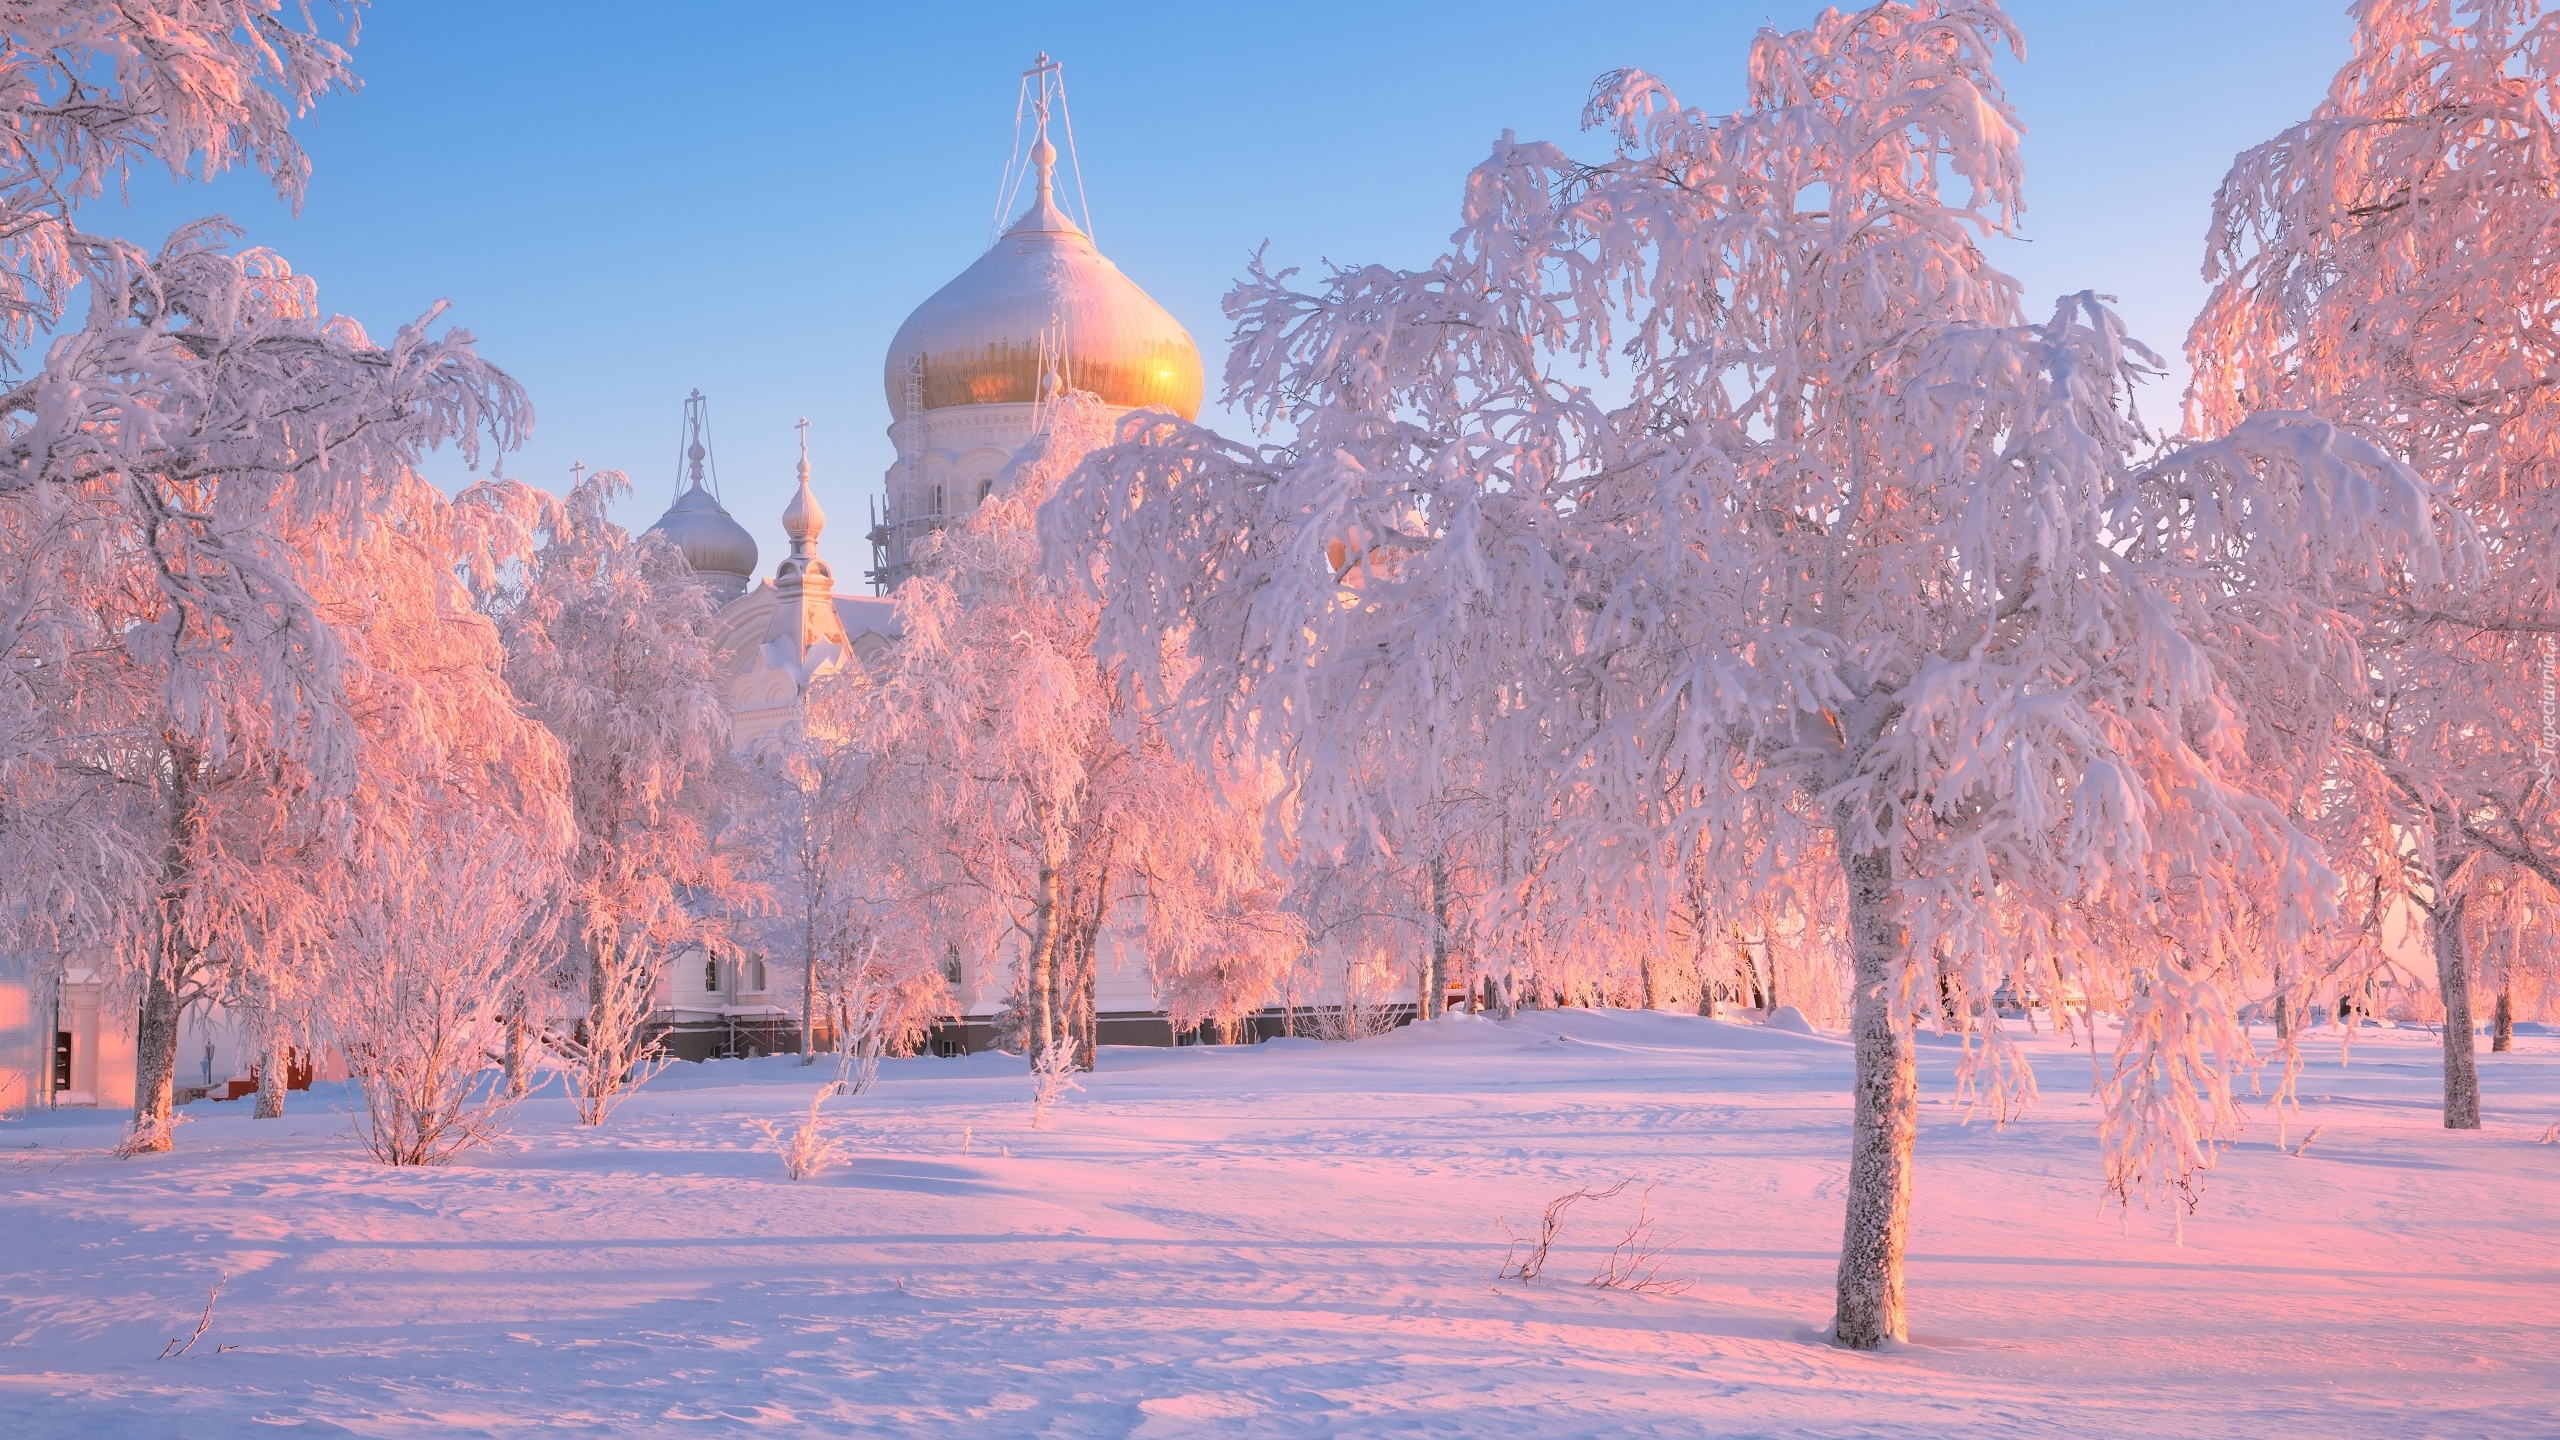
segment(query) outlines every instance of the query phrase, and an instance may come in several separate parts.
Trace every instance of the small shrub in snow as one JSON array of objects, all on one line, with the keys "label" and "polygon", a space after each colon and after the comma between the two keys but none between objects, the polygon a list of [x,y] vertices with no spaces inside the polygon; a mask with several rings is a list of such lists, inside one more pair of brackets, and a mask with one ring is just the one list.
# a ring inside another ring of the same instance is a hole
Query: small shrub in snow
[{"label": "small shrub in snow", "polygon": [[1049,1127],[1053,1109],[1068,1091],[1080,1089],[1073,1077],[1077,1067],[1075,1045],[1057,1044],[1045,1048],[1032,1064],[1034,1128],[1045,1129]]},{"label": "small shrub in snow", "polygon": [[807,1113],[797,1124],[786,1129],[767,1121],[755,1121],[782,1159],[787,1176],[795,1182],[817,1174],[844,1158],[846,1151],[842,1143],[825,1135],[819,1107],[835,1088],[829,1087],[813,1097]]}]

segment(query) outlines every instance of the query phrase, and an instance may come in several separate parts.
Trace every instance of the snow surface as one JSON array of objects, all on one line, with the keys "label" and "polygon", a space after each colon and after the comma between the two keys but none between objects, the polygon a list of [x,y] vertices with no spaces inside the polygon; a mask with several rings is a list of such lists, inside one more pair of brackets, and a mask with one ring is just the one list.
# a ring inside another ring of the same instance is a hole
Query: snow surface
[{"label": "snow surface", "polygon": [[[2005,1130],[1962,1122],[1948,1044],[1923,1044],[1924,1109],[1910,1270],[1914,1342],[1863,1356],[1823,1344],[1847,1150],[1845,1042],[1684,1016],[1564,1010],[1498,1024],[1459,1017],[1356,1045],[1109,1051],[1048,1132],[1029,1128],[1028,1079],[1008,1057],[888,1062],[873,1094],[830,1104],[857,1155],[818,1179],[789,1183],[753,1122],[804,1110],[822,1075],[785,1059],[675,1066],[596,1132],[573,1128],[565,1100],[529,1102],[511,1148],[441,1170],[392,1172],[365,1159],[324,1087],[283,1121],[253,1122],[247,1101],[191,1107],[174,1155],[106,1159],[119,1115],[68,1113],[0,1127],[0,1435],[508,1435],[549,1428],[602,1434],[1181,1435],[2554,1435],[2560,1428],[2560,1147],[2535,1141],[2560,1115],[2560,1039],[2541,1031],[2482,1061],[2487,1127],[2475,1135],[2440,1129],[2436,1042],[2423,1029],[2366,1033],[2343,1068],[2334,1043],[2315,1047],[2286,1154],[2264,1120],[2214,1173],[2180,1244],[2165,1213],[2101,1201],[2085,1053],[2035,1042],[2044,1101]],[[1585,1287],[1647,1181],[1684,1294],[1635,1296]],[[1628,1177],[1626,1195],[1571,1212],[1544,1286],[1495,1282],[1504,1236],[1565,1189]],[[182,1359],[154,1358],[193,1330],[214,1277],[228,1277],[205,1337]]]}]

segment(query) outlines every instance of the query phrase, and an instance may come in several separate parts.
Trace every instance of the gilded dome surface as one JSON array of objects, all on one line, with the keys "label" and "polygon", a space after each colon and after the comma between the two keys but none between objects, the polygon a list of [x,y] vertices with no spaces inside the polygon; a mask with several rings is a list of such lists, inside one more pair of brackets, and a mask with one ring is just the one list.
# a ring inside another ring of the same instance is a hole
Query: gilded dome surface
[{"label": "gilded dome surface", "polygon": [[752,536],[698,481],[685,491],[650,529],[675,543],[693,570],[700,574],[734,576],[743,584],[752,578],[756,567],[757,547]]},{"label": "gilded dome surface", "polygon": [[[911,387],[919,392],[923,410],[1041,399],[1044,347],[1057,359],[1059,388],[1089,391],[1115,407],[1161,406],[1196,419],[1205,387],[1201,359],[1193,339],[1172,316],[1114,266],[1053,202],[1049,166],[1043,163],[1035,203],[985,254],[912,313],[890,344],[884,379],[893,419],[907,419]],[[920,358],[920,386],[910,386]]]}]

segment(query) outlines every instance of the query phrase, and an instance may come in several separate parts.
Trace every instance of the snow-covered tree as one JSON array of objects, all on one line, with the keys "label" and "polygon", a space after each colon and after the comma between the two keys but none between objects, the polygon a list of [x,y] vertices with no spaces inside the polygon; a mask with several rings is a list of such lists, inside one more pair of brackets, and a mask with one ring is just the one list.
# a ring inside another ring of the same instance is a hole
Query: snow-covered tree
[{"label": "snow-covered tree", "polygon": [[[364,745],[346,686],[369,669],[317,613],[331,562],[434,444],[511,440],[524,412],[520,391],[473,355],[468,335],[428,336],[433,312],[380,347],[350,321],[320,314],[311,285],[266,251],[232,253],[219,223],[184,227],[155,253],[81,233],[76,210],[153,162],[184,178],[250,163],[296,200],[309,167],[287,126],[323,94],[352,85],[346,50],[314,24],[314,11],[277,0],[39,1],[0,14],[0,106],[14,140],[0,157],[0,401],[0,533],[8,536],[6,698],[0,705],[0,766],[19,801],[0,825],[8,911],[45,950],[101,952],[139,994],[137,1143],[165,1147],[178,1009],[292,950],[310,930],[310,905],[285,878],[343,839]],[[351,43],[360,6],[331,7]],[[40,367],[26,364],[30,344],[51,331]],[[81,323],[58,329],[85,290]]]},{"label": "snow-covered tree", "polygon": [[[2370,704],[2351,716],[2323,796],[2353,805],[2327,818],[2375,855],[2369,869],[2394,900],[2424,913],[2445,1013],[2445,1125],[2476,1129],[2479,1113],[2461,872],[2480,853],[2560,878],[2560,812],[2531,757],[2543,729],[2536,705],[2548,664],[2538,642],[2560,632],[2560,418],[2547,381],[2560,359],[2550,314],[2560,295],[2549,238],[2560,219],[2560,19],[2537,0],[2366,0],[2355,6],[2355,50],[2309,118],[2238,157],[2217,198],[2205,271],[2214,288],[2190,335],[2192,426],[2211,434],[2268,405],[2316,410],[2406,460],[2481,536],[2480,567],[2448,578],[2417,572],[2358,614],[2379,686]],[[2355,952],[2363,969],[2382,962],[2378,945]]]},{"label": "snow-covered tree", "polygon": [[673,546],[656,536],[634,537],[605,516],[628,481],[609,469],[585,477],[551,517],[545,542],[519,571],[490,573],[482,604],[496,614],[507,650],[506,676],[524,709],[555,736],[565,758],[576,842],[555,899],[569,914],[551,958],[550,980],[584,1001],[578,1014],[548,1032],[545,1042],[565,1056],[582,1123],[599,1124],[659,1051],[651,1025],[657,988],[670,950],[689,943],[726,943],[729,912],[750,898],[719,843],[735,778],[711,647],[712,602]]},{"label": "snow-covered tree", "polygon": [[[2315,846],[2260,789],[2284,735],[2255,721],[2232,677],[2280,667],[2337,692],[2357,682],[2358,655],[2324,588],[2438,554],[2422,488],[2387,456],[2315,422],[2270,415],[2148,467],[2128,395],[2148,361],[2095,296],[2070,296],[2035,324],[1976,241],[2014,223],[2023,168],[1993,59],[2017,34],[1989,0],[1941,0],[1826,13],[1807,30],[1758,36],[1746,110],[1720,117],[1686,107],[1640,71],[1603,77],[1587,114],[1619,147],[1597,165],[1506,135],[1469,178],[1454,249],[1426,269],[1339,268],[1309,292],[1258,264],[1227,303],[1239,329],[1227,372],[1230,399],[1294,431],[1290,445],[1253,450],[1187,425],[1134,426],[1062,492],[1063,541],[1091,546],[1108,575],[1102,636],[1200,742],[1278,763],[1306,799],[1307,824],[1346,839],[1429,796],[1427,770],[1381,786],[1328,762],[1353,733],[1426,755],[1441,735],[1481,727],[1492,766],[1537,778],[1588,881],[1553,887],[1565,904],[1604,906],[1664,840],[1722,851],[1771,806],[1814,830],[1846,893],[1857,1062],[1836,1338],[1862,1348],[1904,1333],[1902,1261],[1918,1100],[1910,1027],[1945,985],[1985,1000],[2005,981],[2112,997],[2127,1017],[2108,1093],[2113,1184],[2179,1183],[2229,1126],[2228,1069],[2250,1058],[2232,1022],[2223,916],[2242,894],[2272,893],[2297,917],[2331,891]],[[1992,1026],[1973,1073],[1995,1107],[2032,1093]],[[1344,538],[1371,557],[1367,584],[1349,592],[1325,552]]]},{"label": "snow-covered tree", "polygon": [[313,285],[267,251],[224,252],[218,227],[191,227],[149,259],[122,246],[101,247],[86,326],[56,342],[46,370],[22,388],[32,420],[13,437],[20,467],[49,477],[13,503],[85,516],[74,594],[83,607],[81,648],[67,659],[79,703],[49,726],[50,764],[93,797],[88,814],[113,817],[112,836],[97,846],[99,898],[82,942],[105,953],[140,991],[136,1129],[146,1145],[165,1142],[179,1011],[194,998],[221,994],[226,969],[245,954],[295,943],[305,893],[289,878],[346,835],[347,804],[361,782],[366,728],[349,695],[398,659],[356,650],[323,611],[331,596],[349,594],[363,527],[388,524],[421,452],[447,440],[471,446],[486,427],[508,440],[524,408],[520,390],[474,355],[467,333],[429,338],[423,320],[379,347],[353,321],[320,313]]},{"label": "snow-covered tree", "polygon": [[903,635],[893,665],[868,688],[857,728],[884,768],[884,816],[901,817],[878,837],[908,870],[900,888],[914,919],[883,933],[937,966],[951,946],[983,963],[1019,946],[1032,1060],[1067,1046],[1082,1069],[1094,1062],[1093,980],[1107,935],[1141,942],[1177,1025],[1231,1020],[1269,992],[1298,949],[1295,926],[1283,915],[1260,849],[1261,777],[1250,771],[1207,772],[1178,755],[1094,651],[1096,607],[1043,571],[1033,517],[1064,474],[1108,434],[1100,402],[1072,393],[1053,402],[1047,429],[967,521],[927,542],[919,574],[896,592]]}]

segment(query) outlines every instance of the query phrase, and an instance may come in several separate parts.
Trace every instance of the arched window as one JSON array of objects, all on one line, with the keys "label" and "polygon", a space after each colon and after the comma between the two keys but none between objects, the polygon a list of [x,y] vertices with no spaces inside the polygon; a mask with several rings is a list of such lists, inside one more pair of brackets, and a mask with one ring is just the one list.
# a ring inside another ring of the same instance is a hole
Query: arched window
[{"label": "arched window", "polygon": [[765,962],[759,958],[752,962],[752,990],[761,993],[768,988],[767,975]]},{"label": "arched window", "polygon": [[719,966],[716,958],[705,958],[704,987],[707,992],[716,993],[719,989]]},{"label": "arched window", "polygon": [[990,497],[994,477],[990,476],[981,479],[977,488],[977,500],[981,505]]},{"label": "arched window", "polygon": [[932,496],[932,513],[937,516],[944,514],[945,500],[945,487],[938,483],[933,487]]}]

